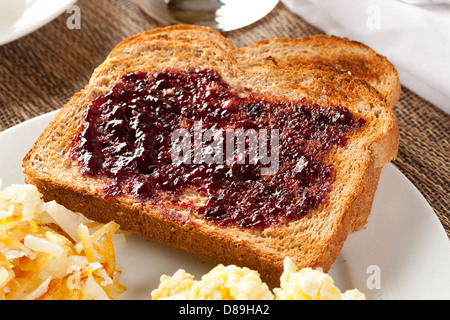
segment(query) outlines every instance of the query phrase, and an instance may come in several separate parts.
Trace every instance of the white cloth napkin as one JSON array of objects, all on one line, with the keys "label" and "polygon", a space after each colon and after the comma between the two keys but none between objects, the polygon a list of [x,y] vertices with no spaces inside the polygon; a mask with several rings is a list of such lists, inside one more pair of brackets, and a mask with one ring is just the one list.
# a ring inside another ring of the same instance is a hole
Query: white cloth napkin
[{"label": "white cloth napkin", "polygon": [[406,87],[446,112],[450,115],[450,5],[428,5],[424,6],[410,5],[397,0],[281,0],[285,5],[308,22],[326,33],[349,38],[364,43],[389,59],[398,69],[401,83]]}]

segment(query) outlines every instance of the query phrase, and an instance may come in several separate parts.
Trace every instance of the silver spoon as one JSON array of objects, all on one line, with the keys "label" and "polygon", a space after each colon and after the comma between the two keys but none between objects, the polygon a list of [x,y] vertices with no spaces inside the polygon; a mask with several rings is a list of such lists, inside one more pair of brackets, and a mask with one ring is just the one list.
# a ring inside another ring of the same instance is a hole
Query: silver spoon
[{"label": "silver spoon", "polygon": [[183,23],[207,26],[220,31],[229,31],[244,27],[257,21],[269,13],[277,4],[280,0],[133,0],[140,6],[143,11],[156,20],[166,25]]}]

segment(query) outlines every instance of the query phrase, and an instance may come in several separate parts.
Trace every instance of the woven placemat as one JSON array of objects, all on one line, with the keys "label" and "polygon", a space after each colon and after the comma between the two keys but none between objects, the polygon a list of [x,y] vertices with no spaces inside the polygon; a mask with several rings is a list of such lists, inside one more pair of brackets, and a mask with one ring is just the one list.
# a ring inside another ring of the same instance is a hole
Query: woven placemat
[{"label": "woven placemat", "polygon": [[[162,26],[147,16],[130,1],[111,0],[107,1],[80,0],[76,3],[81,11],[81,29],[71,29],[66,26],[71,13],[65,13],[47,25],[27,36],[9,44],[0,47],[0,131],[23,121],[62,107],[73,94],[85,86],[94,68],[99,65],[116,44],[127,37],[140,32]],[[394,109],[399,123],[400,141],[398,158],[393,163],[418,189],[430,204],[450,237],[449,187],[450,183],[450,116],[404,87],[400,99]],[[244,46],[266,38],[281,37],[299,37],[322,32],[289,11],[281,2],[269,15],[252,25],[239,30],[225,33],[236,46]]]}]

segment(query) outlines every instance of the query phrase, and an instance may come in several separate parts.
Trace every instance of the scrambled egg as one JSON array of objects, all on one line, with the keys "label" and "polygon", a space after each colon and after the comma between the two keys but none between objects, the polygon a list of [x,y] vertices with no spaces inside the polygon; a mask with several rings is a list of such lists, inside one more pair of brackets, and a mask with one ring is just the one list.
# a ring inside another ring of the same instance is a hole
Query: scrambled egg
[{"label": "scrambled egg", "polygon": [[267,285],[262,282],[258,273],[248,268],[242,268],[232,265],[228,266],[218,265],[198,281],[194,280],[193,276],[180,268],[172,277],[163,274],[158,288],[152,291],[153,300],[164,299],[197,300],[270,300],[274,299],[281,300],[364,300],[366,296],[357,289],[349,290],[343,293],[334,285],[332,277],[318,269],[305,268],[299,271],[290,258],[286,257],[284,261],[284,271],[280,279],[280,288],[275,288],[272,293]]},{"label": "scrambled egg", "polygon": [[242,268],[232,265],[226,267],[222,265],[218,265],[205,275],[204,275],[200,281],[194,281],[194,277],[180,268],[172,277],[164,275],[161,278],[161,283],[158,289],[152,291],[152,298],[155,300],[161,299],[198,300],[266,300],[273,299],[273,295],[267,285],[261,281],[258,273],[248,268]]},{"label": "scrambled egg", "polygon": [[325,273],[319,268],[314,270],[310,268],[304,268],[298,271],[297,268],[290,258],[285,258],[284,263],[284,271],[280,279],[280,288],[276,288],[273,290],[277,300],[339,300],[343,299],[348,300],[365,300],[365,295],[356,289],[348,290],[343,293],[334,285],[333,277]]},{"label": "scrambled egg", "polygon": [[80,214],[68,210],[55,202],[44,203],[41,195],[33,185],[13,185],[0,192],[0,300],[68,299],[112,299],[118,297],[126,288],[119,283],[120,269],[116,266],[112,236],[120,228],[113,222],[103,225],[90,222]]}]

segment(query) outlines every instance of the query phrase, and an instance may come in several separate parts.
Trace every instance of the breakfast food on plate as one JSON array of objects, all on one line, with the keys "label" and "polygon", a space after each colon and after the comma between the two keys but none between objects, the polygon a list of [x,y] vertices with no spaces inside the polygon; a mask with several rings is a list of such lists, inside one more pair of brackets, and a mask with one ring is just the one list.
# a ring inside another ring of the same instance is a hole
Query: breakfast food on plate
[{"label": "breakfast food on plate", "polygon": [[[113,237],[124,236],[124,233],[116,233],[120,226],[113,222],[103,225],[89,221],[79,213],[73,212],[54,202],[44,203],[41,195],[33,185],[13,185],[0,191],[0,300],[36,299],[40,300],[49,299],[118,299],[126,289],[119,281],[121,270],[116,264]],[[218,265],[200,279],[195,281],[193,276],[180,268],[172,277],[163,275],[159,287],[151,292],[153,300],[168,299],[199,300],[338,300],[362,300],[366,297],[357,289],[341,292],[333,283],[332,277],[317,269],[305,268],[299,271],[288,256],[284,261],[284,269],[280,283],[280,288],[270,289],[261,279],[257,271],[244,267]],[[124,239],[115,240],[123,243]]]},{"label": "breakfast food on plate", "polygon": [[[398,144],[398,130],[392,107],[399,94],[398,75],[390,63],[367,47],[349,40],[323,36],[310,37],[305,40],[274,40],[236,49],[219,33],[201,27],[179,26],[153,30],[130,38],[118,45],[94,72],[87,86],[72,98],[40,136],[23,160],[23,168],[26,181],[35,185],[47,201],[53,200],[102,224],[114,220],[123,228],[154,240],[181,248],[218,263],[256,269],[264,282],[274,286],[279,284],[285,257],[289,257],[299,269],[321,267],[326,273],[337,257],[348,235],[366,224],[382,167],[396,156]],[[366,73],[361,66],[371,65]]]},{"label": "breakfast food on plate", "polygon": [[121,272],[115,261],[115,256],[112,238],[119,227],[114,221],[104,225],[90,222],[80,214],[68,210],[55,202],[44,203],[41,195],[33,185],[13,185],[0,192],[0,300],[55,300],[70,299],[74,300],[89,299],[115,299],[126,289],[119,281]]},{"label": "breakfast food on plate", "polygon": [[152,300],[163,300],[167,299],[176,300],[270,300],[274,297],[267,284],[263,283],[258,273],[245,267],[241,268],[234,265],[225,266],[219,264],[208,273],[202,276],[201,280],[194,280],[194,276],[188,273],[184,269],[179,269],[172,277],[165,275],[161,276],[161,282],[158,288],[152,291]]},{"label": "breakfast food on plate", "polygon": [[201,280],[194,280],[194,276],[180,268],[172,277],[165,275],[161,276],[161,282],[158,288],[152,291],[152,299],[157,300],[270,300],[274,299],[279,300],[365,300],[365,295],[357,289],[348,290],[341,292],[335,285],[332,277],[319,269],[304,268],[299,271],[290,258],[286,257],[284,261],[284,270],[280,280],[280,288],[276,288],[271,292],[267,284],[263,283],[258,273],[245,267],[241,268],[234,265],[227,266],[219,265],[214,268],[208,273],[202,276]]},{"label": "breakfast food on plate", "polygon": [[377,53],[362,43],[334,36],[318,35],[304,37],[295,39],[283,38],[266,39],[249,46],[241,48],[235,48],[229,39],[210,29],[187,25],[179,25],[161,29],[155,29],[128,39],[130,40],[137,38],[175,40],[179,39],[190,41],[207,40],[211,41],[233,55],[236,60],[247,68],[257,68],[267,64],[280,65],[284,67],[296,67],[304,65],[311,65],[315,68],[342,74],[347,74],[364,80],[382,94],[391,106],[395,105],[401,93],[401,86],[396,68],[383,56]]}]

